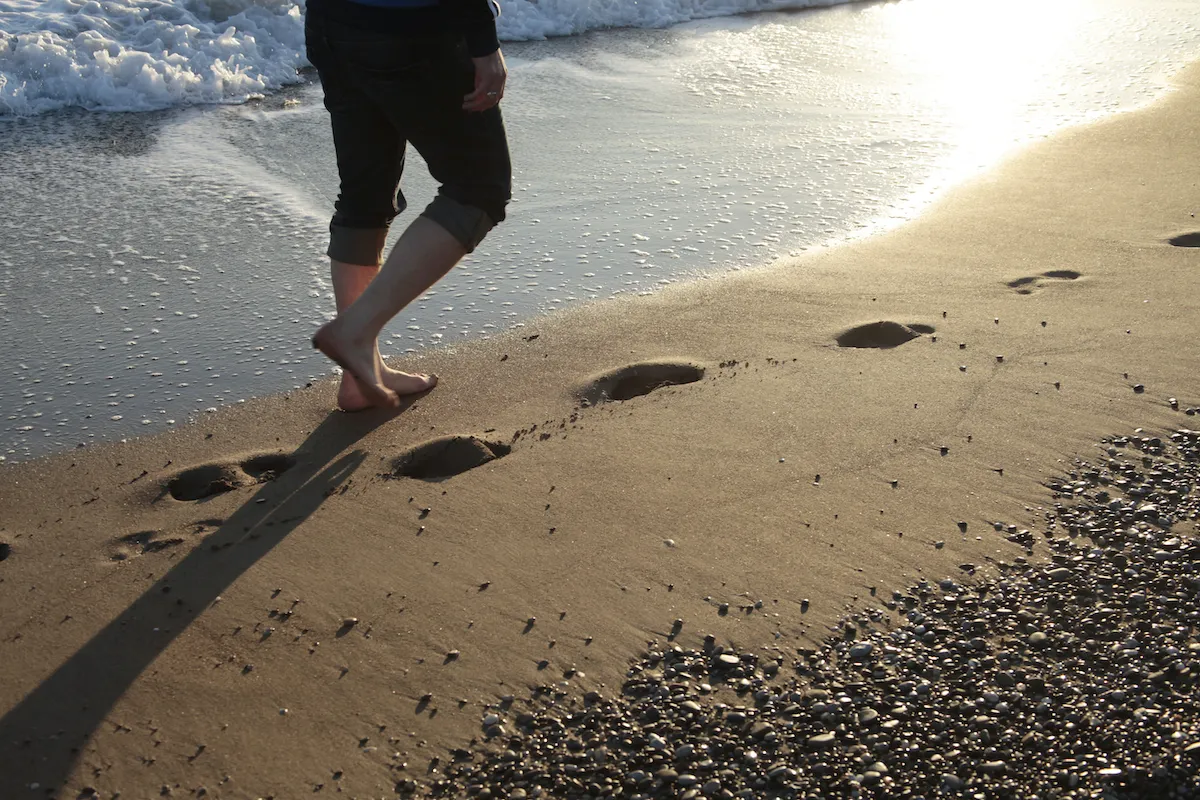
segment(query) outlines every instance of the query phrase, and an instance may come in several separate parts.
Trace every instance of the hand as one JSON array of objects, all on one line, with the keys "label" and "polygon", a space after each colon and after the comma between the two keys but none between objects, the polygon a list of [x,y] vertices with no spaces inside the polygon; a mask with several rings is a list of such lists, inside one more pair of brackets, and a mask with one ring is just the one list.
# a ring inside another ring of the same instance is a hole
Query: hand
[{"label": "hand", "polygon": [[475,69],[475,90],[464,97],[463,109],[470,112],[480,112],[497,105],[503,97],[507,75],[507,68],[500,49],[489,55],[472,59]]}]

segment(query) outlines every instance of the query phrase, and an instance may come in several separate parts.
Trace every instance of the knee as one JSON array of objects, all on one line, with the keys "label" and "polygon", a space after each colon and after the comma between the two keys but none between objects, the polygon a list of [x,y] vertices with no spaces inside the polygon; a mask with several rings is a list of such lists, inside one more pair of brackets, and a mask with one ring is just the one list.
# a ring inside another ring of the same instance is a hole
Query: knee
[{"label": "knee", "polygon": [[496,224],[504,220],[507,197],[485,198],[472,198],[470,202],[465,202],[443,193],[437,196],[421,214],[440,225],[459,241],[468,253],[474,250]]}]

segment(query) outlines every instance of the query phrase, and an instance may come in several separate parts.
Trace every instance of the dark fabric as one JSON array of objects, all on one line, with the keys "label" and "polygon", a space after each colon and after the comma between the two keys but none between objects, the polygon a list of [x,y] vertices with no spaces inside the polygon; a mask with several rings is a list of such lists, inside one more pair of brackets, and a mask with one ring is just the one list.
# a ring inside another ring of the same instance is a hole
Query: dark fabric
[{"label": "dark fabric", "polygon": [[407,206],[399,187],[406,145],[411,144],[424,159],[433,178],[440,184],[438,196],[455,202],[430,205],[423,214],[449,230],[470,252],[489,229],[503,220],[511,192],[511,166],[503,120],[498,106],[479,113],[462,110],[463,97],[474,88],[474,68],[460,36],[405,36],[347,26],[313,11],[310,3],[306,21],[307,56],[319,72],[330,116],[341,184],[331,225],[330,256],[353,264],[365,262],[340,256],[352,252],[361,258],[371,254],[374,238],[361,234],[346,234],[345,230],[386,230],[393,218]]},{"label": "dark fabric", "polygon": [[475,207],[461,203],[444,194],[440,194],[421,212],[423,216],[437,223],[457,239],[469,253],[474,250],[496,223],[487,213]]},{"label": "dark fabric", "polygon": [[393,8],[403,8],[426,7],[439,5],[439,0],[351,0],[352,2],[364,5]]},{"label": "dark fabric", "polygon": [[488,0],[437,0],[433,5],[416,7],[386,7],[376,4],[377,0],[358,2],[354,0],[307,0],[308,15],[318,14],[345,25],[366,30],[408,36],[424,36],[444,34],[461,35],[466,41],[469,54],[473,57],[485,56],[495,52],[499,47],[494,19],[499,9]]}]

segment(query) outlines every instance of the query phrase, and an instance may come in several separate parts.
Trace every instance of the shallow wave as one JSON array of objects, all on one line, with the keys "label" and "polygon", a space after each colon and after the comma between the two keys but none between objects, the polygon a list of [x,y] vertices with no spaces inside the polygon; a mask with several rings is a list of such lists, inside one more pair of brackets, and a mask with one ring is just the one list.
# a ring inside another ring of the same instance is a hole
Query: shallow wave
[{"label": "shallow wave", "polygon": [[[239,103],[301,80],[297,72],[307,66],[303,38],[304,0],[0,0],[0,115],[31,115],[66,107],[103,111],[142,111],[199,103]],[[514,41],[572,35],[599,28],[624,27],[662,27],[690,20],[768,10],[835,5],[849,0],[502,0],[503,13],[498,24],[501,40]]]},{"label": "shallow wave", "polygon": [[659,28],[692,20],[735,15],[759,11],[821,7],[845,4],[853,0],[500,0],[504,12],[498,22],[498,29],[501,39],[511,41],[541,39],[556,36],[576,35],[594,29],[621,27]]}]

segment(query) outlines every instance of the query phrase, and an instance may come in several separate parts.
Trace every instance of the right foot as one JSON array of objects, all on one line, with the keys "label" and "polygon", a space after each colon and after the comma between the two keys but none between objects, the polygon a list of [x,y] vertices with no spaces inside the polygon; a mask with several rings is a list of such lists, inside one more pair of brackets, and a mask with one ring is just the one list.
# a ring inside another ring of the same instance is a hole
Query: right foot
[{"label": "right foot", "polygon": [[340,366],[354,379],[363,399],[369,406],[386,407],[398,407],[399,401],[396,391],[385,384],[376,355],[374,341],[366,344],[356,342],[344,336],[339,329],[338,320],[336,319],[320,327],[312,339],[313,345]]}]

